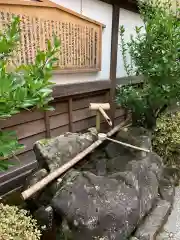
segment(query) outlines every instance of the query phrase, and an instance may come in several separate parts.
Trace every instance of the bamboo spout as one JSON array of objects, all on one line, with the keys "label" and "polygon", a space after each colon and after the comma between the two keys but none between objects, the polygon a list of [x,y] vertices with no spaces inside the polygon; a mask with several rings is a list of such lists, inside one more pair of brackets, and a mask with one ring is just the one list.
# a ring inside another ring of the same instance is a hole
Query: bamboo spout
[{"label": "bamboo spout", "polygon": [[100,112],[101,114],[104,118],[108,124],[108,125],[112,127],[112,122],[108,115],[106,114],[105,110],[109,110],[110,108],[110,104],[108,103],[90,103],[89,109],[91,110],[95,110],[97,111],[96,116],[96,128],[99,133],[100,129]]}]

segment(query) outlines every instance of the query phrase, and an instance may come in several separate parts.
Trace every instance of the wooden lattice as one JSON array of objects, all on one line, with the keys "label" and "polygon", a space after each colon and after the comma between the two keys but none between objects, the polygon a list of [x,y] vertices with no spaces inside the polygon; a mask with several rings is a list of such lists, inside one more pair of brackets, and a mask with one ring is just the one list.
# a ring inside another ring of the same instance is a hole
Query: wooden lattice
[{"label": "wooden lattice", "polygon": [[83,16],[49,1],[45,0],[40,2],[18,0],[0,0],[0,29],[11,20],[13,15],[18,15],[21,20],[20,26],[21,28],[21,40],[20,49],[13,60],[17,65],[24,64],[28,64],[33,62],[38,49],[45,50],[47,39],[53,40],[53,33],[61,40],[61,50],[58,55],[58,62],[56,67],[60,72],[97,71],[101,70],[101,53],[102,31],[103,25]]}]

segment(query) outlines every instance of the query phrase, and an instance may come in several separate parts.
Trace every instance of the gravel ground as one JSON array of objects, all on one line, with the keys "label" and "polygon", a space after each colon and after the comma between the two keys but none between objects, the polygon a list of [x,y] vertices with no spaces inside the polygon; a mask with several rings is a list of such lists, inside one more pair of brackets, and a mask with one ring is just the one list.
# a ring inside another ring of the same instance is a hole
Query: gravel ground
[{"label": "gravel ground", "polygon": [[164,227],[162,232],[157,238],[157,240],[180,240],[180,186],[176,187],[174,203],[174,206],[171,214],[167,222]]}]

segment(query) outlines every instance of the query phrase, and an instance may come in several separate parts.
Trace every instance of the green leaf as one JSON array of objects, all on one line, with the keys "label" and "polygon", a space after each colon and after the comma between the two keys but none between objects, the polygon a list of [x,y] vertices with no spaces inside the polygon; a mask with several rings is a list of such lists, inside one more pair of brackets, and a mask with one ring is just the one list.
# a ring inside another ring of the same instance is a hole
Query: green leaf
[{"label": "green leaf", "polygon": [[45,93],[49,95],[51,92],[52,94],[52,89],[50,88],[43,88],[38,91],[41,93]]},{"label": "green leaf", "polygon": [[[56,54],[59,52],[60,42],[55,35],[52,44],[48,39],[47,46],[48,44],[47,51],[43,51],[37,50],[37,54],[34,63],[27,65],[23,65],[19,66],[11,72],[8,67],[9,63],[10,63],[9,58],[13,56],[18,45],[19,45],[20,35],[20,20],[18,17],[14,17],[9,25],[5,26],[0,33],[0,82],[1,80],[0,89],[0,119],[6,119],[19,112],[23,109],[27,109],[31,107],[44,108],[48,110],[53,110],[53,107],[48,107],[48,103],[53,100],[52,95],[51,97],[53,83],[49,82],[52,75],[53,66],[57,61]],[[17,135],[13,132],[0,131],[0,157],[8,157],[15,154],[17,151],[21,150],[24,146],[18,143]],[[8,161],[6,162],[0,162],[0,170],[7,170],[8,166]]]},{"label": "green leaf", "polygon": [[7,171],[9,167],[16,165],[15,164],[10,162],[6,160],[0,160],[0,171]]},{"label": "green leaf", "polygon": [[51,51],[52,47],[51,42],[49,39],[47,42],[48,51]]},{"label": "green leaf", "polygon": [[38,51],[38,53],[36,57],[36,63],[39,64],[40,64],[40,63],[45,61],[46,57],[45,53],[41,51]]}]

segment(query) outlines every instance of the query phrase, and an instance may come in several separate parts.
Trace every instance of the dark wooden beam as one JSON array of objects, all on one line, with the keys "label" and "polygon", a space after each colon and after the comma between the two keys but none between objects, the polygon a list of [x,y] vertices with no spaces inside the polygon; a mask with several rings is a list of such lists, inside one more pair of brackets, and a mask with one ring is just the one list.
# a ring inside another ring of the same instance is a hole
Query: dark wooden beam
[{"label": "dark wooden beam", "polygon": [[[56,85],[53,88],[53,97],[56,98],[63,98],[71,96],[81,95],[84,94],[84,95],[89,94],[94,94],[99,91],[105,91],[110,90],[111,82],[107,79],[105,80],[97,80],[88,82],[86,81],[84,82],[64,84]],[[117,78],[115,79],[116,85],[118,84],[122,85],[129,84],[132,80],[132,83],[142,82],[143,80],[144,79],[140,76],[135,76],[131,77],[125,77]],[[28,118],[31,117],[32,113],[28,117]],[[111,75],[112,77],[112,73],[111,71]],[[42,116],[38,117],[41,118]],[[113,67],[112,64],[111,67]]]},{"label": "dark wooden beam", "polygon": [[51,137],[50,130],[50,114],[49,116],[50,112],[49,111],[45,111],[44,114],[45,129],[46,134],[46,138],[50,138]]},{"label": "dark wooden beam", "polygon": [[107,90],[110,89],[110,81],[108,80],[98,80],[94,81],[91,81],[87,82],[87,81],[75,83],[65,84],[55,85],[53,89],[53,97],[55,98],[72,96],[82,94],[90,93],[103,90]]},{"label": "dark wooden beam", "polygon": [[125,77],[117,78],[116,81],[116,85],[128,85],[133,84],[142,83],[144,80],[143,76],[130,76],[132,77],[127,76]]},{"label": "dark wooden beam", "polygon": [[118,5],[113,5],[112,25],[111,42],[111,53],[110,72],[110,80],[111,84],[110,95],[110,101],[111,109],[110,113],[113,124],[114,126],[114,121],[116,106],[115,101],[116,83],[116,76],[117,60],[118,42],[119,25],[119,21],[120,9]]},{"label": "dark wooden beam", "polygon": [[133,12],[138,12],[138,10],[137,1],[135,0],[99,0],[109,4],[116,5],[117,5],[121,8],[123,8]]},{"label": "dark wooden beam", "polygon": [[[126,1],[122,1],[119,3],[120,5],[119,4],[120,8],[123,8],[133,12],[138,13],[139,12],[137,3],[136,2],[132,2],[128,1],[124,0]],[[118,0],[116,1],[119,2]]]}]

